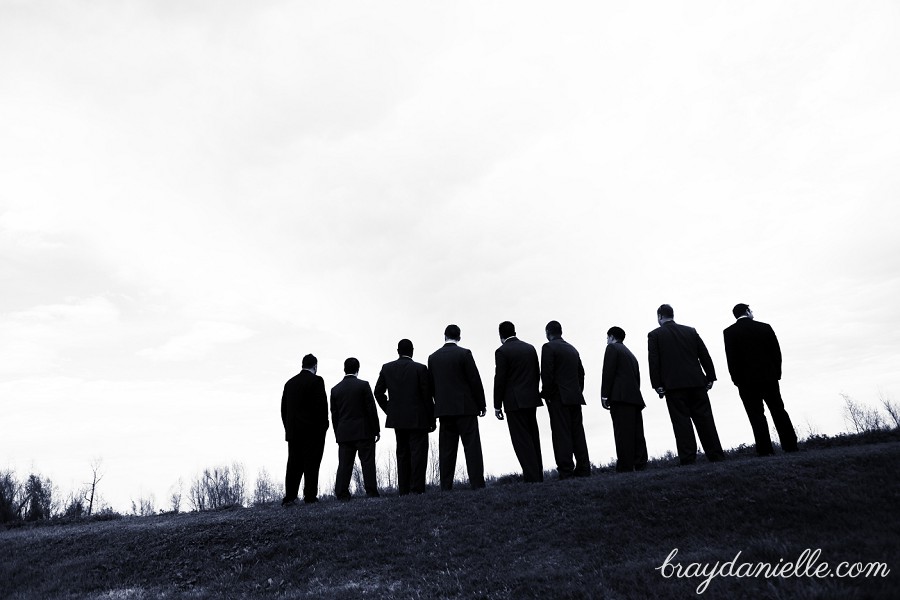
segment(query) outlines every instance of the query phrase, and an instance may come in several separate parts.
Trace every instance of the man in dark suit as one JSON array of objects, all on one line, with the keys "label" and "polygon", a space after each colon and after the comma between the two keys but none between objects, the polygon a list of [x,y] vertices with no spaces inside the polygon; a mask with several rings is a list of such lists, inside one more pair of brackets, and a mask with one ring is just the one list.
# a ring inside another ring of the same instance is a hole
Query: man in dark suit
[{"label": "man in dark suit", "polygon": [[324,450],[326,432],[328,428],[328,403],[323,379],[316,375],[317,367],[317,359],[311,353],[302,358],[302,371],[287,381],[284,387],[281,405],[281,415],[285,431],[285,438],[288,443],[288,457],[285,479],[285,495],[282,501],[283,506],[296,505],[301,478],[304,479],[304,503],[317,502],[319,470]]},{"label": "man in dark suit", "polygon": [[755,320],[749,305],[738,304],[732,309],[737,322],[724,330],[724,339],[727,362],[732,381],[737,386],[752,428],[758,456],[774,455],[774,451],[764,410],[763,402],[768,406],[784,451],[793,452],[798,450],[797,437],[790,418],[784,407],[779,385],[782,372],[782,356],[779,343],[771,326]]},{"label": "man in dark suit", "polygon": [[354,463],[358,452],[361,465],[365,490],[368,497],[378,497],[375,458],[375,446],[380,438],[380,428],[372,389],[367,381],[358,379],[360,364],[357,359],[352,357],[345,360],[344,366],[345,378],[331,389],[331,407],[332,421],[336,440],[339,445],[339,463],[336,474],[335,495],[339,500],[347,500],[351,498],[349,487]]},{"label": "man in dark suit", "polygon": [[585,373],[578,351],[571,345],[562,339],[562,328],[558,321],[550,321],[544,329],[548,342],[542,346],[541,361],[542,390],[539,395],[546,400],[551,424],[552,441],[559,479],[566,479],[573,476],[582,477],[591,476],[591,467],[583,425],[582,406],[586,404],[583,394]]},{"label": "man in dark suit", "polygon": [[385,426],[396,430],[396,453],[399,495],[406,495],[411,492],[419,494],[425,492],[428,451],[428,433],[435,430],[434,404],[430,391],[427,366],[412,360],[414,348],[411,340],[403,339],[398,343],[397,351],[400,358],[383,365],[376,383],[374,394],[377,402],[387,416]]},{"label": "man in dark suit", "polygon": [[472,489],[485,488],[483,457],[477,418],[486,415],[486,402],[481,378],[470,350],[457,346],[460,339],[460,327],[449,324],[444,331],[445,344],[428,357],[428,369],[431,393],[434,399],[436,417],[440,418],[439,445],[440,478],[442,490],[452,490],[455,473],[458,448],[461,439],[465,451],[467,471]]},{"label": "man in dark suit", "polygon": [[638,361],[631,351],[623,344],[625,333],[620,327],[614,326],[608,330],[607,345],[604,358],[601,385],[601,402],[604,409],[610,410],[613,426],[617,457],[616,472],[628,472],[645,469],[648,461],[648,455],[644,433],[642,411],[645,406],[640,389],[640,378]]},{"label": "man in dark suit", "polygon": [[537,353],[533,346],[517,338],[513,323],[505,321],[499,325],[501,345],[495,352],[494,405],[497,419],[504,420],[503,408],[505,407],[508,426],[513,447],[522,469],[525,482],[543,482],[543,468],[538,425],[536,415],[536,408],[543,405],[539,394],[540,370]]},{"label": "man in dark suit", "polygon": [[657,311],[659,327],[648,334],[649,367],[651,384],[661,398],[665,397],[676,440],[676,447],[681,465],[696,463],[697,441],[693,431],[695,427],[708,460],[715,462],[725,458],[719,439],[708,395],[716,378],[713,363],[705,345],[695,329],[674,322],[674,311],[670,305],[662,304]]}]

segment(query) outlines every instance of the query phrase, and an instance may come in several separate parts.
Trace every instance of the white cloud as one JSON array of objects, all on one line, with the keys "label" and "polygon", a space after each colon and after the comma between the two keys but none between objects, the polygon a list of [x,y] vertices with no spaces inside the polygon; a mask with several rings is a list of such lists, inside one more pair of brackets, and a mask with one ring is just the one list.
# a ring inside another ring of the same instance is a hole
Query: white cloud
[{"label": "white cloud", "polygon": [[211,321],[202,321],[194,324],[188,332],[173,338],[158,347],[145,349],[138,352],[140,356],[162,361],[188,361],[202,359],[220,346],[245,341],[254,335],[254,331],[241,325],[232,323]]}]

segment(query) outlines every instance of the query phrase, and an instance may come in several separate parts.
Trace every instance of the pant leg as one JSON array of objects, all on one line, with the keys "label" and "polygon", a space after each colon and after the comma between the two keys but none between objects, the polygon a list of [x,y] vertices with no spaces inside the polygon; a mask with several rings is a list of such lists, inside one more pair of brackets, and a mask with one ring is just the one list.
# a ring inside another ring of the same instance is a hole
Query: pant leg
[{"label": "pant leg", "polygon": [[719,438],[706,388],[694,388],[690,390],[688,404],[693,422],[707,459],[711,462],[715,462],[726,459]]},{"label": "pant leg", "polygon": [[765,456],[774,454],[768,426],[764,411],[762,390],[758,386],[752,385],[742,385],[737,388],[750,423],[755,442],[757,455]]},{"label": "pant leg", "polygon": [[543,470],[540,446],[539,432],[537,427],[536,408],[528,408],[519,410],[507,411],[506,417],[512,444],[518,460],[522,469],[525,482],[543,482]]},{"label": "pant leg", "polygon": [[472,489],[485,488],[483,455],[477,416],[473,415],[466,415],[458,418],[457,422],[460,436],[465,454],[468,477]]},{"label": "pant leg", "polygon": [[574,475],[574,467],[571,428],[569,421],[569,414],[559,400],[547,400],[548,413],[550,418],[552,443],[559,479],[565,479]]},{"label": "pant leg", "polygon": [[779,383],[777,380],[763,387],[763,396],[766,404],[772,417],[773,423],[778,433],[783,450],[787,452],[793,452],[798,450],[798,442],[796,432],[789,416],[784,407],[783,401],[781,396]]},{"label": "pant leg", "polygon": [[617,459],[616,472],[632,472],[635,467],[635,443],[636,439],[635,428],[635,406],[617,402],[611,404],[610,411],[612,420]]},{"label": "pant leg", "polygon": [[349,486],[352,474],[353,466],[356,458],[357,450],[356,445],[351,442],[344,442],[339,443],[338,454],[339,461],[337,469],[335,485],[335,495],[338,499],[345,500],[350,499]]},{"label": "pant leg", "polygon": [[401,429],[395,429],[396,441],[396,454],[398,491],[399,495],[407,495],[410,491],[411,459],[410,437],[411,430]]},{"label": "pant leg", "polygon": [[641,471],[646,469],[649,458],[645,437],[642,414],[643,408],[638,406],[635,415],[634,437],[635,456],[635,470]]},{"label": "pant leg", "polygon": [[566,407],[570,414],[570,429],[572,437],[572,445],[575,462],[574,475],[580,477],[590,476],[591,472],[591,464],[589,458],[585,432],[584,433],[582,407],[580,404]]},{"label": "pant leg", "polygon": [[320,467],[324,452],[325,444],[325,431],[317,431],[309,433],[308,441],[304,450],[303,463],[304,491],[303,495],[305,502],[313,502],[317,500],[318,494],[318,483]]},{"label": "pant leg", "polygon": [[283,502],[289,502],[297,499],[302,475],[303,459],[303,443],[300,441],[288,441],[288,455],[285,478],[285,493]]},{"label": "pant leg", "polygon": [[409,430],[410,467],[409,490],[414,493],[424,493],[426,488],[426,475],[428,460],[429,447],[427,430]]},{"label": "pant leg", "polygon": [[358,441],[356,444],[362,470],[365,492],[368,497],[380,497],[378,490],[377,485],[376,453],[376,444],[374,439]]},{"label": "pant leg", "polygon": [[685,390],[666,390],[666,402],[675,438],[677,451],[681,465],[693,464],[696,460],[697,443],[690,417],[690,413],[686,404]]},{"label": "pant leg", "polygon": [[439,454],[440,484],[442,490],[452,490],[456,467],[456,463],[459,441],[459,435],[456,421],[456,417],[449,416],[440,418],[439,443]]}]

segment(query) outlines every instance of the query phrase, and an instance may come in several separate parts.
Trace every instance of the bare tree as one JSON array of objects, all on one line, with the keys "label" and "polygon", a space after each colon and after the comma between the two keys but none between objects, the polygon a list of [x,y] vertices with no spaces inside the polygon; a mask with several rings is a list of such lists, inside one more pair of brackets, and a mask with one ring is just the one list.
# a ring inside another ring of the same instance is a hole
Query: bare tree
[{"label": "bare tree", "polygon": [[148,496],[141,495],[136,502],[132,499],[132,515],[137,516],[150,516],[155,514],[155,498],[152,493]]},{"label": "bare tree", "polygon": [[97,486],[102,479],[104,474],[101,470],[102,462],[102,458],[95,458],[91,463],[91,467],[92,477],[90,482],[85,484],[86,488],[83,496],[84,500],[87,504],[87,515],[90,516],[93,512],[97,495]]},{"label": "bare tree", "polygon": [[854,428],[856,433],[862,433],[884,429],[886,424],[880,413],[876,410],[867,407],[858,403],[847,394],[841,393],[844,403],[845,420]]},{"label": "bare tree", "polygon": [[439,448],[438,442],[434,438],[429,438],[428,472],[427,476],[429,484],[439,486],[440,484],[440,471]]},{"label": "bare tree", "polygon": [[21,484],[16,480],[15,475],[11,470],[0,471],[0,523],[4,523],[19,519],[24,504],[22,498],[23,492]]},{"label": "bare tree", "polygon": [[890,396],[879,390],[879,399],[882,405],[894,424],[894,428],[900,427],[900,406],[891,399]]},{"label": "bare tree", "polygon": [[232,466],[220,466],[206,469],[192,482],[189,493],[189,497],[192,507],[198,511],[219,509],[234,506],[243,506],[246,501],[246,493],[243,466],[235,462]]},{"label": "bare tree", "polygon": [[397,469],[396,454],[386,450],[380,453],[380,459],[378,462],[379,466],[377,479],[379,488],[386,489],[398,489],[398,476]]},{"label": "bare tree", "polygon": [[179,513],[181,508],[183,493],[183,479],[179,477],[175,484],[171,487],[170,502],[170,508],[173,513]]},{"label": "bare tree", "polygon": [[254,489],[253,498],[252,502],[254,506],[269,504],[278,501],[283,495],[281,486],[273,481],[267,470],[264,467],[259,469]]}]

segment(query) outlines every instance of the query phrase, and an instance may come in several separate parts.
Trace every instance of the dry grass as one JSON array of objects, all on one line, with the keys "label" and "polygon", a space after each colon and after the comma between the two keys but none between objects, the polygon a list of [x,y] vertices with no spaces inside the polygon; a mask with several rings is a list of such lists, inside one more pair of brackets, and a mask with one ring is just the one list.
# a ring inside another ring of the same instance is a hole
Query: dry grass
[{"label": "dry grass", "polygon": [[702,598],[893,598],[900,587],[900,522],[898,518],[900,446],[896,436],[884,443],[817,449],[765,459],[739,456],[724,463],[659,468],[628,475],[597,474],[590,479],[538,484],[499,483],[480,491],[431,492],[419,497],[387,497],[343,503],[329,500],[284,510],[277,506],[14,529],[0,533],[0,598],[361,598],[694,598],[700,579],[663,579],[658,568],[673,548],[679,548],[678,561],[709,563],[730,560],[740,550],[743,561],[795,560],[803,550],[821,548],[824,561],[884,562],[893,570],[887,578],[715,579]]}]

